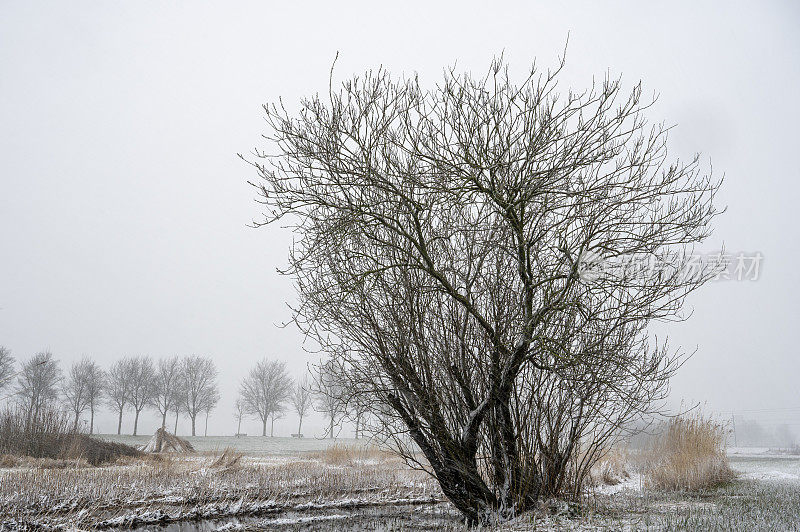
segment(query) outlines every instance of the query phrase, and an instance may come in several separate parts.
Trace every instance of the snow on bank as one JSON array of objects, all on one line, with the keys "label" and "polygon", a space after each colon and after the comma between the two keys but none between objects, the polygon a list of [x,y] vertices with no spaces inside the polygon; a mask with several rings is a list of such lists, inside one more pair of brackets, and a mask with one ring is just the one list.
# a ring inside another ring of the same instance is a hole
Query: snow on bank
[{"label": "snow on bank", "polygon": [[[111,528],[122,527],[131,528],[144,525],[162,524],[172,522],[217,519],[228,517],[247,516],[252,516],[261,514],[280,513],[288,511],[300,512],[312,510],[351,509],[370,507],[394,505],[414,505],[437,504],[443,501],[435,497],[417,497],[415,498],[353,498],[330,501],[311,502],[296,504],[286,504],[275,501],[253,502],[247,503],[242,499],[234,503],[213,503],[196,506],[187,511],[168,513],[161,510],[133,511],[113,518],[100,521],[93,524],[94,528]],[[295,518],[298,519],[310,519],[317,516]]]}]

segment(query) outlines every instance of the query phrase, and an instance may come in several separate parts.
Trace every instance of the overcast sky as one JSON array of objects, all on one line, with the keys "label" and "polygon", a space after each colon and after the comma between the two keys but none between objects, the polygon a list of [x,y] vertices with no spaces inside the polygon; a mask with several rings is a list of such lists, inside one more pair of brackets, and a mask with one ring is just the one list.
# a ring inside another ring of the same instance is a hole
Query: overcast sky
[{"label": "overcast sky", "polygon": [[[289,238],[277,226],[251,230],[246,225],[260,213],[247,180],[255,175],[235,154],[263,145],[262,104],[283,97],[291,109],[302,96],[326,90],[330,65],[337,51],[336,80],[382,65],[395,74],[418,72],[424,85],[433,85],[446,65],[483,73],[492,57],[502,52],[519,75],[534,61],[552,67],[570,35],[564,82],[581,89],[609,71],[661,95],[649,118],[677,125],[671,134],[671,152],[678,157],[701,151],[726,180],[718,201],[728,206],[706,248],[763,253],[759,281],[713,283],[689,300],[694,313],[687,323],[658,328],[675,344],[697,352],[673,381],[673,402],[703,402],[710,411],[771,410],[768,422],[800,423],[798,331],[798,228],[800,83],[800,10],[795,2],[663,2],[652,8],[641,2],[570,3],[570,9],[539,2],[396,2],[382,8],[379,2],[133,2],[0,2],[0,341],[20,360],[49,348],[65,367],[86,354],[107,365],[122,355],[204,354],[213,357],[220,369],[223,398],[211,421],[214,434],[233,432],[232,409],[238,382],[250,366],[263,357],[285,360],[296,377],[315,356],[304,353],[298,331],[277,326],[290,317],[285,303],[293,298],[290,280],[275,273],[285,263]],[[280,434],[296,431],[292,415],[275,425]],[[116,428],[112,414],[98,419],[101,432]],[[140,425],[143,433],[153,432],[156,420],[153,415]],[[258,423],[249,423],[244,430],[254,434]],[[317,420],[306,433],[322,427]]]}]

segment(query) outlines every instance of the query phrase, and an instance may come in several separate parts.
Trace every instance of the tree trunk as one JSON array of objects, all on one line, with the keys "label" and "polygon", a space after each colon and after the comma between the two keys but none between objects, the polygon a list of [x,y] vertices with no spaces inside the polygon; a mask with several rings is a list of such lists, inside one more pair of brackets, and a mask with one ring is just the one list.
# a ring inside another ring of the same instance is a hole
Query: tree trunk
[{"label": "tree trunk", "polygon": [[74,432],[77,432],[78,428],[79,414],[76,410],[75,415],[73,429]]},{"label": "tree trunk", "polygon": [[271,425],[270,436],[271,438],[274,437],[274,422],[275,420],[274,415],[271,419]]},{"label": "tree trunk", "polygon": [[122,414],[122,408],[120,408],[119,413],[118,424],[118,428],[117,435],[119,435],[121,434]]},{"label": "tree trunk", "polygon": [[241,414],[238,419],[237,431],[237,435],[241,433],[241,421],[242,419]]},{"label": "tree trunk", "polygon": [[93,434],[93,428],[94,412],[94,408],[93,406],[90,410],[90,435]]},{"label": "tree trunk", "polygon": [[176,409],[175,423],[173,435],[177,435],[177,431],[179,415],[179,413]]},{"label": "tree trunk", "polygon": [[330,439],[334,439],[334,419],[332,415],[330,418],[329,430],[330,432]]},{"label": "tree trunk", "polygon": [[162,415],[162,424],[161,428],[164,429],[165,429],[167,411],[165,410]]},{"label": "tree trunk", "polygon": [[138,421],[139,415],[141,410],[137,409],[136,411],[135,409],[135,418],[133,431],[133,435],[136,436],[137,434]]},{"label": "tree trunk", "polygon": [[189,416],[191,417],[192,427],[192,436],[196,436],[196,428],[195,430],[196,422],[196,413]]},{"label": "tree trunk", "polygon": [[207,437],[208,419],[209,415],[209,411],[207,411],[205,419],[205,426],[204,433],[204,437]]},{"label": "tree trunk", "polygon": [[300,417],[298,429],[298,434],[301,434],[301,432],[303,416],[301,415]]},{"label": "tree trunk", "polygon": [[265,437],[266,435],[266,425],[267,421],[265,416],[263,419],[262,417],[262,436]]}]

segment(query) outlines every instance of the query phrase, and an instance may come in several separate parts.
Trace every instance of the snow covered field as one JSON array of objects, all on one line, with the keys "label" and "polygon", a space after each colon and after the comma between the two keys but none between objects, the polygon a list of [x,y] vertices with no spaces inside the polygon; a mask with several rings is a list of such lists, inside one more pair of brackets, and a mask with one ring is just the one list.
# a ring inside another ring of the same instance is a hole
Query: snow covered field
[{"label": "snow covered field", "polygon": [[[307,530],[461,530],[458,516],[442,496],[436,483],[424,474],[410,470],[392,455],[369,446],[362,440],[329,440],[274,438],[197,438],[189,438],[198,449],[198,454],[125,461],[106,467],[24,468],[0,468],[0,530],[70,528],[87,530],[106,529],[160,530],[174,532],[226,530],[298,529]],[[543,505],[543,510],[503,525],[501,530],[528,530],[535,524],[539,530],[772,530],[800,529],[800,456],[775,455],[758,449],[734,450],[730,455],[732,467],[740,473],[733,483],[702,493],[667,493],[646,490],[636,471],[617,485],[598,487],[582,509],[582,516],[575,518],[573,508],[562,503]],[[129,443],[145,443],[147,436],[108,438]],[[220,452],[226,446],[238,448],[243,454]]]},{"label": "snow covered field", "polygon": [[[229,447],[249,456],[257,455],[282,456],[291,456],[308,452],[321,451],[334,446],[345,446],[349,448],[361,448],[371,446],[366,439],[339,438],[335,439],[319,439],[311,437],[303,438],[268,437],[256,436],[235,437],[231,436],[190,436],[178,435],[190,442],[198,452],[212,452],[221,451]],[[99,434],[96,437],[110,441],[122,443],[134,446],[141,446],[147,443],[153,434],[135,436]]]}]

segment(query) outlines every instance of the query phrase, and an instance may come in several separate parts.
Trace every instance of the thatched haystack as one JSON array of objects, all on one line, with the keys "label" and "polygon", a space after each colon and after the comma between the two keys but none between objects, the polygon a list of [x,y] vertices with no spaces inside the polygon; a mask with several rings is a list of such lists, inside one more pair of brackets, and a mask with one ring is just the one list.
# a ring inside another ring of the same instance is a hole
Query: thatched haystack
[{"label": "thatched haystack", "polygon": [[169,433],[164,428],[159,428],[146,445],[141,448],[142,451],[150,453],[173,452],[195,452],[193,446],[186,440]]}]

